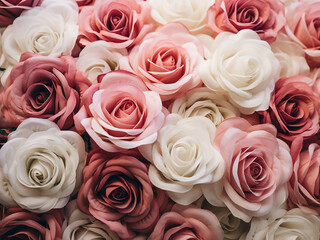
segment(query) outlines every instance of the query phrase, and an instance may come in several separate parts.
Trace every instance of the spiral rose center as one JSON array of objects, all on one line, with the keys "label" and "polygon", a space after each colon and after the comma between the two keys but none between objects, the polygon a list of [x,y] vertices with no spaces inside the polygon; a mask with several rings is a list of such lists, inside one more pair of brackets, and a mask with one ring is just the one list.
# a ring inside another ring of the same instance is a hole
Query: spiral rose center
[{"label": "spiral rose center", "polygon": [[106,16],[106,20],[107,24],[106,25],[108,29],[109,30],[118,34],[129,37],[129,35],[128,18],[125,13],[117,9],[114,9],[110,11],[110,13]]},{"label": "spiral rose center", "polygon": [[123,187],[119,187],[117,188],[113,191],[112,192],[110,196],[113,200],[121,201],[126,199],[128,196],[127,192],[126,191]]}]

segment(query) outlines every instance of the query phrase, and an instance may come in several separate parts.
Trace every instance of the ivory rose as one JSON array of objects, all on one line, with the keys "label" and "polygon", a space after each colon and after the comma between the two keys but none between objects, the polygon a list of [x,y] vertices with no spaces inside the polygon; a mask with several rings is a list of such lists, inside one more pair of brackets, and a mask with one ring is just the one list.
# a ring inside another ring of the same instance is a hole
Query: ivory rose
[{"label": "ivory rose", "polygon": [[60,131],[59,127],[50,120],[30,118],[21,123],[16,130],[9,135],[8,140],[0,150],[0,203],[7,207],[14,207],[19,206],[30,211],[39,213],[46,212],[52,209],[59,208],[63,208],[68,202],[70,195],[74,193],[78,188],[81,181],[81,172],[83,168],[85,157],[85,146],[81,136],[74,132],[70,131]]}]

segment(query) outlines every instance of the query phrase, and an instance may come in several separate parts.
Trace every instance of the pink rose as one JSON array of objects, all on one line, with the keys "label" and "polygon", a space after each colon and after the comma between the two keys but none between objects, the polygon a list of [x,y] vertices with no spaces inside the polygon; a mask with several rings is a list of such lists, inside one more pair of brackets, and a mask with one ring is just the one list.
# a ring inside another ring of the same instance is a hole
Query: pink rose
[{"label": "pink rose", "polygon": [[270,43],[276,39],[278,32],[285,26],[285,9],[283,3],[278,0],[216,0],[214,4],[208,9],[208,27],[213,30],[215,34],[226,31],[236,33],[243,29],[250,29],[258,33],[261,39],[269,42]]},{"label": "pink rose", "polygon": [[41,5],[41,4],[43,0],[0,0],[0,28],[6,27],[9,25],[13,23],[14,19],[18,17],[25,10],[31,9],[33,7]]},{"label": "pink rose", "polygon": [[279,137],[285,140],[289,143],[293,141],[297,136],[302,136],[306,139],[316,134],[319,129],[319,98],[312,88],[312,81],[310,78],[303,76],[294,76],[296,77],[282,78],[277,81],[275,85],[275,88],[271,96],[269,109],[258,113],[261,115],[261,123],[270,123],[277,127]]},{"label": "pink rose", "polygon": [[106,151],[113,152],[121,151],[125,149],[132,149],[142,145],[153,143],[157,137],[157,133],[164,121],[164,115],[162,112],[162,105],[161,100],[158,94],[148,90],[142,81],[135,75],[125,71],[111,71],[105,75],[101,75],[98,78],[99,83],[93,84],[84,94],[83,99],[83,105],[79,112],[75,117],[75,125],[79,132],[86,131],[99,147]]},{"label": "pink rose", "polygon": [[4,212],[4,216],[0,223],[0,239],[20,239],[37,240],[41,239],[50,240],[62,240],[62,225],[64,216],[63,215],[63,209],[53,210],[42,214],[38,214],[26,211],[20,208],[11,208]]},{"label": "pink rose", "polygon": [[95,3],[95,0],[75,0],[78,6],[81,7],[85,6],[92,5]]},{"label": "pink rose", "polygon": [[157,223],[152,233],[147,240],[173,240],[177,239],[208,240],[223,240],[223,232],[220,225],[219,221],[215,215],[208,210],[201,209],[193,205],[183,206],[175,204],[172,209],[171,212],[167,212],[163,214]]},{"label": "pink rose", "polygon": [[125,61],[122,61],[121,68],[132,71],[140,77],[145,83],[149,89],[160,94],[162,100],[164,101],[175,98],[191,89],[201,85],[201,80],[196,70],[203,57],[203,51],[201,42],[194,36],[190,34],[187,28],[178,23],[171,23],[159,28],[156,32],[149,33],[143,40],[140,45],[135,46],[131,51],[129,55],[129,66],[127,66]]},{"label": "pink rose", "polygon": [[292,172],[292,161],[287,144],[281,140],[276,138],[276,128],[270,124],[266,124],[252,125],[243,118],[229,118],[221,123],[217,129],[215,141],[215,145],[220,151],[226,165],[224,178],[217,184],[213,184],[205,189],[204,194],[210,204],[217,206],[227,206],[235,217],[239,218],[246,222],[250,221],[252,217],[261,217],[265,216],[275,209],[279,208],[287,199],[287,184]]},{"label": "pink rose", "polygon": [[303,143],[302,138],[298,138],[292,143],[291,150],[291,154],[293,161],[293,173],[291,178],[288,184],[289,194],[289,205],[291,209],[297,206],[305,212],[317,215],[320,215],[320,151],[320,147],[317,143],[313,143],[308,146],[308,148],[302,151]]},{"label": "pink rose", "polygon": [[48,119],[56,123],[62,129],[68,129],[74,126],[73,117],[80,107],[80,97],[85,90],[92,84],[82,72],[77,71],[74,60],[71,56],[62,56],[58,58],[54,57],[44,56],[32,53],[24,53],[20,59],[20,63],[14,66],[7,80],[1,97],[3,106],[2,113],[6,119],[14,126],[18,125],[24,120],[31,117]]},{"label": "pink rose", "polygon": [[155,197],[153,187],[149,179],[146,165],[134,157],[126,155],[115,155],[103,152],[99,149],[90,152],[87,159],[87,164],[83,172],[83,184],[80,188],[77,200],[78,206],[84,212],[93,216],[108,226],[111,230],[115,232],[123,239],[131,239],[137,234],[134,232],[146,233],[151,232],[159,217],[160,207],[166,202],[166,196],[162,191],[157,190],[158,197]]},{"label": "pink rose", "polygon": [[95,4],[91,6],[85,6],[81,11],[79,18],[79,44],[85,46],[89,43],[99,40],[103,40],[109,42],[113,48],[128,48],[140,41],[145,34],[153,29],[153,25],[149,23],[150,13],[150,7],[146,3],[133,0],[112,0],[102,1],[100,0],[95,2]]}]

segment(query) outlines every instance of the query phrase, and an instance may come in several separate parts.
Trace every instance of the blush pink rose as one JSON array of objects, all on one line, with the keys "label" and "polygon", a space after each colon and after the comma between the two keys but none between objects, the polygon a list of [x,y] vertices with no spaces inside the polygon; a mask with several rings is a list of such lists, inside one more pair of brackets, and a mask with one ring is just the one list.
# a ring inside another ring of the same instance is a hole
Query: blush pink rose
[{"label": "blush pink rose", "polygon": [[282,78],[277,81],[275,85],[275,88],[271,96],[269,109],[258,113],[261,115],[261,123],[270,123],[277,127],[279,137],[290,143],[298,136],[302,136],[306,139],[309,138],[317,133],[319,129],[319,98],[311,86],[313,81],[309,78],[304,76],[294,76],[296,77]]},{"label": "blush pink rose", "polygon": [[223,232],[218,219],[213,213],[208,210],[201,209],[193,205],[183,206],[177,204],[173,206],[171,211],[163,214],[157,223],[152,233],[147,240],[176,240],[180,239],[205,240],[223,240]]},{"label": "blush pink rose", "polygon": [[7,121],[16,127],[24,120],[31,117],[48,119],[54,122],[62,129],[69,129],[74,126],[73,118],[74,114],[80,109],[80,97],[85,90],[92,84],[81,71],[77,71],[74,59],[70,56],[52,57],[31,53],[24,53],[20,59],[20,63],[14,66],[7,80],[1,96],[3,107],[1,111]]},{"label": "blush pink rose", "polygon": [[278,0],[216,0],[214,4],[208,9],[208,22],[207,26],[212,29],[215,35],[225,31],[236,33],[243,29],[250,29],[258,33],[261,39],[269,42],[270,43],[275,40],[279,31],[284,27],[286,19],[285,18],[285,9],[283,3]]},{"label": "blush pink rose", "polygon": [[25,10],[31,9],[31,8],[36,6],[40,6],[43,0],[0,0],[0,28],[6,27],[11,24],[13,23],[14,19],[18,17]]},{"label": "blush pink rose", "polygon": [[95,0],[75,0],[78,6],[81,7],[85,6],[92,5],[95,3]]},{"label": "blush pink rose", "polygon": [[[87,159],[87,164],[83,171],[83,183],[79,191],[77,200],[78,206],[84,212],[93,216],[108,226],[113,231],[117,233],[121,239],[132,239],[137,233],[147,233],[151,232],[159,218],[160,208],[166,201],[166,196],[161,190],[154,190],[148,176],[148,171],[147,166],[136,158],[128,155],[114,155],[98,149],[90,152]],[[155,196],[155,191],[159,195]]]},{"label": "blush pink rose", "polygon": [[83,99],[83,105],[79,112],[75,117],[75,125],[78,131],[82,132],[86,131],[99,147],[106,151],[111,152],[121,151],[125,149],[132,149],[142,145],[153,143],[156,139],[158,130],[162,127],[164,120],[164,114],[162,111],[162,105],[161,100],[158,94],[148,90],[142,80],[135,75],[126,71],[112,71],[104,75],[98,77],[98,83],[94,84],[84,93]]},{"label": "blush pink rose", "polygon": [[95,4],[91,6],[87,6],[83,7],[79,16],[79,43],[81,46],[85,46],[89,43],[99,40],[103,40],[109,42],[112,47],[117,48],[128,48],[134,45],[141,40],[141,39],[145,34],[153,29],[153,24],[150,23],[149,19],[151,19],[150,14],[150,8],[148,4],[134,0],[110,0],[106,1],[100,0],[95,2]]},{"label": "blush pink rose", "polygon": [[135,46],[131,51],[129,55],[129,65],[124,61],[120,62],[120,67],[127,70],[132,71],[140,77],[145,83],[149,89],[160,94],[162,100],[166,101],[167,100],[176,98],[180,95],[185,93],[189,90],[201,85],[201,81],[197,71],[198,64],[203,60],[203,51],[201,42],[194,36],[190,33],[188,29],[181,24],[177,23],[170,23],[160,28],[155,32],[149,33],[143,40],[140,45]]},{"label": "blush pink rose", "polygon": [[217,129],[215,141],[215,145],[220,151],[226,165],[225,174],[220,183],[209,186],[205,189],[204,194],[210,204],[217,206],[227,206],[234,216],[241,219],[246,222],[250,221],[252,217],[263,217],[267,215],[272,211],[280,207],[287,199],[287,184],[292,172],[292,160],[290,154],[288,145],[281,140],[276,138],[277,131],[273,125],[267,124],[252,125],[243,118],[229,118],[221,123]]},{"label": "blush pink rose", "polygon": [[63,209],[53,210],[46,213],[40,214],[29,212],[20,208],[11,208],[4,212],[4,216],[0,222],[0,239],[12,240],[17,239],[40,240],[38,239],[53,240],[62,240],[62,225],[64,216],[63,215]]}]

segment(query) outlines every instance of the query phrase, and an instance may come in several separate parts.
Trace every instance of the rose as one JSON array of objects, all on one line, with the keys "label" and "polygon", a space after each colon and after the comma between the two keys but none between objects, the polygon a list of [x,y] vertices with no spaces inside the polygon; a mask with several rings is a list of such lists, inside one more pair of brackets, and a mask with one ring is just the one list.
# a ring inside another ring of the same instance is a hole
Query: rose
[{"label": "rose", "polygon": [[288,142],[292,142],[297,136],[302,136],[306,139],[316,134],[319,129],[319,104],[318,95],[312,90],[312,81],[310,78],[303,76],[297,76],[289,78],[281,78],[276,82],[274,91],[271,95],[269,110],[262,112],[258,112],[261,116],[261,123],[271,123],[276,126],[278,132],[278,136]]},{"label": "rose", "polygon": [[80,9],[85,6],[92,5],[94,4],[96,0],[75,0]]},{"label": "rose", "polygon": [[170,23],[147,35],[143,40],[140,45],[135,46],[131,51],[129,55],[129,62],[122,61],[121,68],[135,73],[143,80],[149,89],[160,94],[162,100],[164,101],[175,98],[191,89],[201,85],[201,81],[199,76],[197,73],[197,68],[202,59],[202,47],[200,41],[187,30],[182,24],[176,23]]},{"label": "rose", "polygon": [[160,240],[165,239],[169,240],[180,239],[190,239],[199,240],[203,239],[218,240],[223,240],[223,232],[215,215],[211,212],[207,210],[201,209],[193,205],[186,206],[182,206],[175,204],[171,211],[163,214],[157,223],[153,231],[147,240]]},{"label": "rose", "polygon": [[157,187],[167,191],[169,197],[177,203],[187,205],[195,201],[201,197],[203,190],[202,186],[206,183],[212,183],[221,179],[224,173],[224,164],[220,154],[212,145],[215,134],[215,125],[208,119],[204,117],[192,117],[184,119],[176,114],[171,114],[167,116],[164,126],[160,129],[158,138],[154,144],[141,147],[140,150],[145,157],[152,163],[149,168],[149,173],[150,181]]},{"label": "rose", "polygon": [[125,155],[111,155],[100,150],[94,150],[89,153],[86,165],[83,172],[84,177],[83,182],[78,194],[77,202],[80,209],[86,213],[92,215],[118,234],[121,239],[131,239],[135,236],[135,232],[146,233],[150,232],[158,220],[162,197],[156,198],[153,191],[153,187],[149,179],[146,165],[133,156]]},{"label": "rose", "polygon": [[76,3],[72,0],[45,0],[42,5],[23,12],[21,16],[15,20],[13,24],[7,27],[4,32],[2,38],[2,43],[4,55],[9,63],[14,64],[18,63],[22,53],[27,52],[39,53],[39,54],[47,56],[53,56],[57,57],[63,54],[70,55],[75,44],[78,33],[77,19],[78,13],[78,9]]},{"label": "rose", "polygon": [[89,43],[99,40],[103,40],[109,42],[112,47],[117,48],[127,48],[131,47],[140,41],[146,33],[152,30],[153,26],[149,20],[150,8],[146,3],[133,0],[110,0],[106,1],[97,1],[94,5],[83,7],[79,16],[78,25],[79,23],[79,43],[81,46],[85,46]]},{"label": "rose", "polygon": [[63,220],[63,209],[52,210],[48,212],[41,214],[32,213],[19,208],[10,208],[5,212],[5,216],[0,222],[0,238],[9,240],[12,239],[22,239],[37,240],[41,239],[52,240],[61,240],[62,234],[62,230],[61,228]]},{"label": "rose", "polygon": [[278,0],[216,0],[214,4],[208,9],[208,27],[214,31],[215,35],[225,31],[236,33],[241,30],[246,29],[250,29],[258,33],[260,38],[271,43],[276,39],[278,33],[284,26],[286,21],[284,7],[282,3]]},{"label": "rose", "polygon": [[1,88],[3,87],[6,81],[6,80],[12,69],[13,65],[8,62],[3,53],[2,44],[1,40],[4,29],[0,29],[0,74]]},{"label": "rose", "polygon": [[41,5],[42,1],[43,0],[0,0],[0,28],[4,28],[13,23],[14,19],[18,17],[25,10],[31,9],[33,7]]},{"label": "rose", "polygon": [[45,118],[57,123],[61,129],[68,129],[74,126],[73,117],[80,107],[80,97],[84,91],[91,85],[91,82],[87,79],[83,73],[76,70],[75,62],[71,56],[62,56],[58,58],[38,55],[31,53],[24,53],[21,57],[20,62],[12,69],[1,96],[3,105],[2,112],[4,116],[12,125],[16,126],[24,120],[30,117]]},{"label": "rose", "polygon": [[307,57],[308,63],[312,66],[319,66],[320,60],[320,44],[319,27],[320,19],[319,21],[320,9],[320,2],[317,0],[309,0],[307,1],[299,1],[298,3],[292,4],[287,8],[286,19],[287,17],[287,24],[285,28],[287,35],[294,41],[301,45],[305,52]]},{"label": "rose", "polygon": [[206,32],[205,26],[207,22],[207,11],[214,2],[214,0],[201,0],[203,1],[189,0],[186,1],[182,0],[165,0],[161,1],[153,0],[146,1],[151,5],[151,15],[154,20],[160,24],[164,25],[170,22],[179,22],[183,24],[193,33],[202,33]]},{"label": "rose", "polygon": [[113,71],[101,77],[99,83],[93,85],[84,93],[83,100],[83,105],[79,112],[74,118],[76,127],[80,132],[87,131],[91,138],[96,142],[98,146],[106,151],[112,152],[121,151],[125,149],[131,149],[143,145],[153,143],[157,137],[157,132],[162,126],[164,119],[164,115],[162,112],[162,104],[159,96],[157,93],[149,91],[141,80],[137,76],[125,71]]},{"label": "rose", "polygon": [[276,138],[276,128],[270,124],[266,124],[252,125],[243,118],[230,118],[221,123],[218,127],[215,139],[215,145],[221,153],[226,165],[224,176],[220,182],[209,185],[203,188],[204,195],[210,204],[221,207],[226,205],[234,216],[246,222],[250,221],[252,217],[263,217],[267,215],[272,211],[280,207],[287,200],[287,184],[292,172],[292,161],[287,144],[281,140]]},{"label": "rose", "polygon": [[77,61],[77,69],[85,73],[91,82],[97,82],[97,77],[102,74],[106,73],[110,71],[119,69],[119,62],[121,57],[128,54],[125,49],[116,49],[112,48],[108,42],[102,41],[94,41],[96,42],[89,43],[80,53],[79,57]]},{"label": "rose", "polygon": [[227,95],[230,101],[244,114],[250,114],[255,111],[267,109],[271,93],[274,87],[275,81],[279,79],[280,65],[270,48],[268,43],[260,40],[259,36],[251,30],[242,30],[236,34],[224,32],[219,34],[214,41],[212,48],[213,52],[211,57],[200,66],[200,76],[206,86],[212,90]]},{"label": "rose", "polygon": [[169,111],[172,113],[176,113],[185,118],[195,116],[202,116],[206,117],[212,121],[216,125],[220,124],[223,120],[232,117],[240,116],[239,110],[232,106],[223,95],[218,94],[212,91],[205,87],[202,87],[191,90],[181,97],[176,99],[169,107]]},{"label": "rose", "polygon": [[77,133],[70,131],[60,131],[57,125],[48,120],[42,119],[29,118],[21,123],[16,130],[9,135],[8,140],[0,150],[0,203],[7,207],[12,207],[19,206],[25,209],[35,212],[46,212],[54,208],[63,208],[67,203],[71,194],[77,191],[81,178],[81,172],[84,164],[85,156],[85,146],[83,140]]},{"label": "rose", "polygon": [[69,202],[65,209],[66,209],[66,217],[65,224],[66,226],[63,232],[63,240],[91,239],[119,240],[118,236],[108,228],[108,226],[95,219],[93,216],[87,215],[80,211],[77,207],[76,200],[72,200],[74,201]]}]

